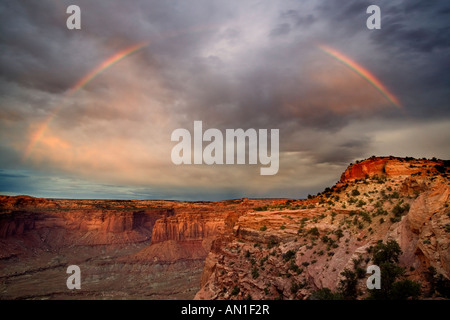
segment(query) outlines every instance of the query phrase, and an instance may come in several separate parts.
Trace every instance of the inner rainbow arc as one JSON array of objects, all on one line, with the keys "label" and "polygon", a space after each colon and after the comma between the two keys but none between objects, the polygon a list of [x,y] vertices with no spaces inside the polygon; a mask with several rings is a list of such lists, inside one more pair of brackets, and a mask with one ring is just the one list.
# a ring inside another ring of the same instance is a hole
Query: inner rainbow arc
[{"label": "inner rainbow arc", "polygon": [[130,55],[146,46],[150,43],[148,42],[143,42],[139,43],[127,48],[120,51],[111,56],[102,62],[100,64],[85,75],[69,89],[67,93],[69,96],[73,94],[82,88],[91,81],[102,72],[124,58]]},{"label": "inner rainbow arc", "polygon": [[[73,95],[81,89],[101,73],[116,63],[128,56],[149,45],[150,41],[148,41],[135,44],[120,51],[114,54],[103,61],[98,65],[86,74],[79,80],[65,93],[65,97],[69,97]],[[25,149],[22,159],[22,161],[26,160],[29,156],[38,142],[39,142],[44,135],[49,126],[53,120],[58,114],[61,110],[63,106],[60,106],[55,109],[35,132],[32,137],[29,144]]]},{"label": "inner rainbow arc", "polygon": [[317,46],[322,51],[347,66],[365,79],[376,89],[391,103],[398,108],[402,108],[400,100],[386,88],[379,79],[365,68],[338,51],[332,48],[322,44]]}]

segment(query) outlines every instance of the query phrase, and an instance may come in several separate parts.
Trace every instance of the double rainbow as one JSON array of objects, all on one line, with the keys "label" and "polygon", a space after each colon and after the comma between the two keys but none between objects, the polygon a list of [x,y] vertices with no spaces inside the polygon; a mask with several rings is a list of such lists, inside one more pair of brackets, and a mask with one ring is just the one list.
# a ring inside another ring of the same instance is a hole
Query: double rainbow
[{"label": "double rainbow", "polygon": [[[318,48],[325,53],[347,66],[366,80],[386,98],[391,103],[396,107],[401,108],[401,103],[375,76],[366,69],[340,52],[332,48],[325,45],[318,45]],[[135,44],[116,53],[106,59],[85,75],[70,88],[66,93],[66,97],[72,96],[104,71],[112,66],[116,63],[149,45],[149,41]],[[27,159],[40,139],[42,138],[54,118],[55,118],[62,108],[60,105],[43,123],[33,135],[30,142],[26,148],[23,156],[23,160]]]}]

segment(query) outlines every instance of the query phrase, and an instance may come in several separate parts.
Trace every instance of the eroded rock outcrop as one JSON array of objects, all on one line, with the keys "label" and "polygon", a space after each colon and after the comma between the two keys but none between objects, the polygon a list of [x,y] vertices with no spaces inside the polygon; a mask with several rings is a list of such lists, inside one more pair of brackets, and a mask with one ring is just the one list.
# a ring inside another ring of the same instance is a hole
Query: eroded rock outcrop
[{"label": "eroded rock outcrop", "polygon": [[362,273],[363,280],[358,280],[358,290],[363,298],[368,294],[365,285],[365,270],[372,262],[371,249],[380,241],[396,240],[402,251],[399,263],[406,271],[406,277],[419,282],[424,292],[429,290],[428,268],[432,267],[444,279],[450,280],[449,258],[450,226],[448,163],[440,160],[421,160],[390,157],[373,157],[367,160],[351,165],[342,175],[340,181],[332,188],[310,200],[285,200],[283,204],[252,211],[240,216],[234,227],[233,237],[226,240],[217,241],[206,259],[202,277],[202,286],[195,298],[202,299],[305,299],[318,289],[326,288],[337,291],[344,270]]}]

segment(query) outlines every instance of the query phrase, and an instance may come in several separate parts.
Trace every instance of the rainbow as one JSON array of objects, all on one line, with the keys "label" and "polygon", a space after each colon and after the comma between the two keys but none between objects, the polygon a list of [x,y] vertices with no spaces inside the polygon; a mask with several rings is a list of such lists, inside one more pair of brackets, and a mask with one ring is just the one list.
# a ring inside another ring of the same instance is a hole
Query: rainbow
[{"label": "rainbow", "polygon": [[110,57],[105,60],[96,67],[89,72],[78,81],[73,87],[69,89],[68,94],[69,96],[73,94],[82,88],[91,81],[98,75],[105,70],[126,57],[147,46],[150,42],[143,42],[134,45],[116,53]]},{"label": "rainbow", "polygon": [[338,51],[334,49],[324,45],[318,45],[318,48],[325,53],[347,66],[359,75],[365,79],[376,89],[391,103],[398,108],[402,108],[399,99],[394,96],[381,82],[379,79],[378,79],[366,69],[357,63]]},{"label": "rainbow", "polygon": [[[70,97],[81,89],[101,73],[121,60],[131,55],[141,49],[149,45],[149,41],[145,42],[141,42],[133,45],[114,54],[102,62],[89,72],[86,74],[78,81],[66,92],[65,96]],[[43,136],[53,119],[54,119],[63,107],[59,106],[51,114],[40,126],[36,131],[31,138],[30,142],[26,148],[23,156],[22,160],[26,160],[33,150],[35,146]]]}]

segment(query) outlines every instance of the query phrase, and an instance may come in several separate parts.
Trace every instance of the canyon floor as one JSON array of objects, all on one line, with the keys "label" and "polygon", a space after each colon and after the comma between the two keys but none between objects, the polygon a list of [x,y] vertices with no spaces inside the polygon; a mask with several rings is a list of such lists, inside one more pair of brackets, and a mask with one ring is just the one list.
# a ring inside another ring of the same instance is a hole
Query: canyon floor
[{"label": "canyon floor", "polygon": [[[366,268],[374,263],[373,249],[381,242],[395,241],[401,250],[397,263],[404,271],[399,280],[411,280],[421,285],[419,298],[437,299],[447,296],[450,280],[450,225],[448,161],[389,157],[373,157],[349,166],[335,185],[308,199],[243,199],[213,202],[155,201],[145,200],[78,200],[33,198],[28,196],[0,196],[0,299],[288,299],[311,299],[320,290],[339,291],[346,277],[353,276],[357,299],[367,298],[370,294],[366,286]],[[66,285],[68,265],[78,265],[81,270],[81,290],[69,290]]]}]

